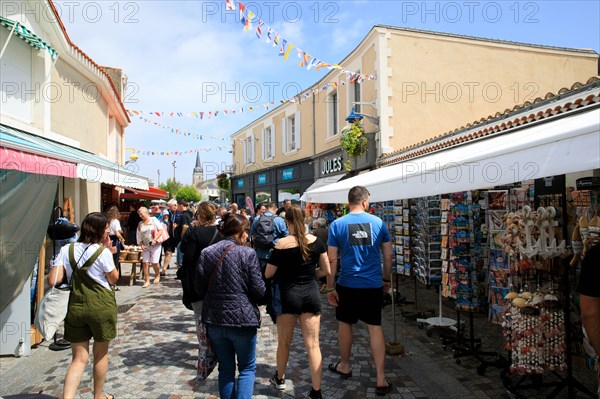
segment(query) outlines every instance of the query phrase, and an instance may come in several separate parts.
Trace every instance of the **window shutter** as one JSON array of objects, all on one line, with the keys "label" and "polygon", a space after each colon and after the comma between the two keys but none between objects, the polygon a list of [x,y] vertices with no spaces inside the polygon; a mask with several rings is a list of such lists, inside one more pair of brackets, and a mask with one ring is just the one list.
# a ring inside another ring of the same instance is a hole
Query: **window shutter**
[{"label": "window shutter", "polygon": [[282,150],[283,154],[287,153],[287,140],[286,121],[286,117],[284,116],[281,122],[281,128],[282,146]]},{"label": "window shutter", "polygon": [[249,140],[250,140],[250,145],[251,159],[251,163],[254,163],[255,161],[255,148],[256,144],[254,134],[252,134],[252,135]]},{"label": "window shutter", "polygon": [[261,132],[261,142],[260,140],[261,152],[262,156],[261,159],[264,160],[266,159],[266,154],[265,147],[267,143],[266,140],[265,129],[263,128]]},{"label": "window shutter", "polygon": [[271,156],[273,157],[275,156],[276,148],[276,143],[275,145],[276,139],[276,133],[275,126],[274,124],[270,126],[271,130]]},{"label": "window shutter", "polygon": [[300,111],[299,111],[295,113],[295,117],[296,137],[296,148],[298,151],[301,147],[301,141],[302,135],[301,126]]},{"label": "window shutter", "polygon": [[244,156],[244,163],[246,164],[250,163],[248,162],[247,145],[247,139],[245,138],[243,142]]}]

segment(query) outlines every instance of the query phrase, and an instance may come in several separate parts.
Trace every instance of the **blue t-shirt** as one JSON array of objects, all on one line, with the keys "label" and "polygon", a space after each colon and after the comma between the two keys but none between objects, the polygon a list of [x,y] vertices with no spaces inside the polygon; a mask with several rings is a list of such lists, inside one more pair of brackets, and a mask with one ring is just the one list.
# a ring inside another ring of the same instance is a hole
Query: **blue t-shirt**
[{"label": "blue t-shirt", "polygon": [[353,288],[377,288],[382,287],[382,273],[381,244],[391,241],[390,234],[381,219],[366,212],[360,213],[351,213],[333,222],[330,227],[328,238],[328,246],[337,247],[341,262],[338,283],[343,286]]}]

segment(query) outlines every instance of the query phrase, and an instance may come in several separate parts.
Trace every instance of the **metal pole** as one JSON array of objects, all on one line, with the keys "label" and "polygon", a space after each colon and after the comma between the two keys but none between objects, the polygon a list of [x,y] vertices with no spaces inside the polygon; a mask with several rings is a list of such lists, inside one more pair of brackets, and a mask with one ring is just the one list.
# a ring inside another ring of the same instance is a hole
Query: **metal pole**
[{"label": "metal pole", "polygon": [[172,165],[173,167],[173,182],[175,186],[176,180],[176,161],[173,161]]},{"label": "metal pole", "polygon": [[157,182],[157,186],[160,186],[160,169],[157,170],[158,177]]}]

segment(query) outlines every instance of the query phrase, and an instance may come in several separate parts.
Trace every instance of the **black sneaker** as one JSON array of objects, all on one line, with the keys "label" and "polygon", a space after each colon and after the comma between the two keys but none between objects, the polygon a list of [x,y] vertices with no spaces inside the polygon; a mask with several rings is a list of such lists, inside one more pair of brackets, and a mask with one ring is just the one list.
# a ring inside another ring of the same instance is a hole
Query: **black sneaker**
[{"label": "black sneaker", "polygon": [[269,381],[272,384],[279,390],[284,390],[286,386],[285,378],[280,379],[277,377],[277,373],[275,373],[271,378]]},{"label": "black sneaker", "polygon": [[321,390],[314,390],[311,386],[311,390],[309,394],[309,398],[312,399],[322,399]]}]

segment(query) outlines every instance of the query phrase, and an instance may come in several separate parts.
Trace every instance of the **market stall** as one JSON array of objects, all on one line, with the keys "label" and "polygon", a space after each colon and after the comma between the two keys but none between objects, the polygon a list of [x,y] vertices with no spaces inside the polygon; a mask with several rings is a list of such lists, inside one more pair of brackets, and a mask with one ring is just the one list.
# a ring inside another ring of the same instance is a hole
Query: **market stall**
[{"label": "market stall", "polygon": [[[573,378],[571,352],[580,334],[580,327],[572,323],[569,313],[569,302],[577,272],[577,261],[571,267],[565,257],[577,249],[576,239],[571,245],[570,230],[600,223],[599,183],[593,183],[600,178],[600,86],[595,82],[586,86],[510,112],[394,154],[390,166],[306,192],[306,201],[321,203],[343,202],[350,188],[358,185],[368,187],[372,202],[394,201],[392,206],[396,272],[405,274],[407,269],[416,280],[428,285],[439,285],[440,295],[453,303],[456,310],[456,334],[445,338],[443,344],[452,348],[458,364],[462,356],[473,356],[480,362],[479,373],[483,374],[488,366],[505,367],[504,384],[518,397],[521,389],[553,386],[555,394],[568,387],[570,397],[575,389],[592,394]],[[481,351],[482,338],[475,336],[472,319],[474,312],[487,312],[491,322],[503,325],[506,337],[507,363],[497,353]],[[461,332],[461,316],[469,325],[469,336]],[[523,384],[524,378],[535,377],[530,384]],[[390,214],[384,204],[382,218]],[[555,380],[548,381],[542,377],[555,376]],[[588,182],[586,191],[579,182]]]}]

